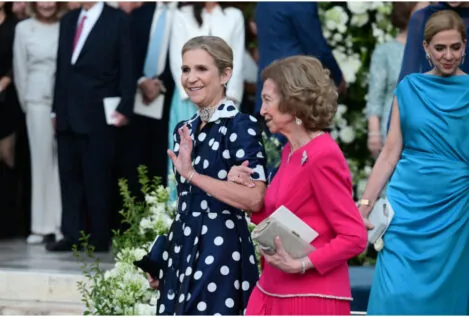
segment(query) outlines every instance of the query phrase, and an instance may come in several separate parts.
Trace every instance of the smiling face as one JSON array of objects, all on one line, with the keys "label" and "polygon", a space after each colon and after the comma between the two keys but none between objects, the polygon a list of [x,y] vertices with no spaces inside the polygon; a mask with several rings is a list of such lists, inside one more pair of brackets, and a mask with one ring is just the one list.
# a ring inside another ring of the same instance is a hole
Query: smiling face
[{"label": "smiling face", "polygon": [[183,63],[182,68],[181,83],[190,99],[193,103],[202,108],[206,107],[215,106],[224,96],[225,89],[224,86],[228,81],[230,79],[232,70],[227,67],[221,74],[218,68],[213,57],[204,50],[202,49],[193,49],[185,52],[182,57]]},{"label": "smiling face", "polygon": [[50,20],[54,18],[57,14],[58,6],[57,2],[36,2],[35,4],[36,8],[37,16],[40,19]]},{"label": "smiling face", "polygon": [[431,57],[431,61],[435,68],[435,71],[438,75],[447,76],[453,75],[457,72],[465,51],[466,39],[462,39],[460,32],[457,30],[453,29],[439,32],[435,34],[429,43],[424,42],[424,46],[426,53]]},{"label": "smiling face", "polygon": [[279,107],[281,100],[281,95],[279,94],[277,86],[274,81],[268,78],[264,82],[264,83],[261,95],[262,101],[262,105],[260,113],[264,118],[266,122],[268,128],[271,133],[283,133],[287,131],[289,126],[294,125],[294,118],[291,114],[285,113],[280,112]]}]

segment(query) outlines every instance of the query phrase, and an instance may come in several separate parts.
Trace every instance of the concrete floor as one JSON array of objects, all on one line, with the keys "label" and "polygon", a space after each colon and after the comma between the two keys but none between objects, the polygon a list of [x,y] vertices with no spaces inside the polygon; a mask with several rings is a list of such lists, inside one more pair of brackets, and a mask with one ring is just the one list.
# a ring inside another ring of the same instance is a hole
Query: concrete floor
[{"label": "concrete floor", "polygon": [[[17,239],[13,240],[0,240],[0,269],[42,272],[81,274],[80,264],[71,252],[52,252],[46,251],[44,245],[30,245],[26,244],[25,239]],[[103,269],[111,268],[113,264],[113,260],[111,252],[106,253],[98,253],[95,255],[100,257]]]}]

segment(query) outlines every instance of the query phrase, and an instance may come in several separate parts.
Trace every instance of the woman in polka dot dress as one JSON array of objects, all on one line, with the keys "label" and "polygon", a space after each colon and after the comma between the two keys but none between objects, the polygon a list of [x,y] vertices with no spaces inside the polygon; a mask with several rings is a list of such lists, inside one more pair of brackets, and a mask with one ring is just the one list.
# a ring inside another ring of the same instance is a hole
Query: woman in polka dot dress
[{"label": "woman in polka dot dress", "polygon": [[[233,102],[224,98],[225,87],[232,73],[232,49],[219,37],[204,36],[194,38],[187,42],[182,50],[183,58],[181,82],[192,102],[198,106],[198,113],[189,120],[178,123],[174,135],[174,151],[167,151],[175,167],[178,186],[178,213],[169,233],[167,250],[162,254],[168,265],[162,272],[158,281],[149,281],[154,285],[159,283],[160,297],[157,310],[158,314],[197,315],[240,315],[244,313],[250,294],[258,279],[258,272],[254,249],[243,210],[258,211],[262,207],[265,188],[265,156],[260,135],[261,131],[254,117],[239,113]],[[232,166],[241,164],[249,160],[249,166],[255,171],[253,178],[257,184],[251,188],[227,181],[227,174]]]}]

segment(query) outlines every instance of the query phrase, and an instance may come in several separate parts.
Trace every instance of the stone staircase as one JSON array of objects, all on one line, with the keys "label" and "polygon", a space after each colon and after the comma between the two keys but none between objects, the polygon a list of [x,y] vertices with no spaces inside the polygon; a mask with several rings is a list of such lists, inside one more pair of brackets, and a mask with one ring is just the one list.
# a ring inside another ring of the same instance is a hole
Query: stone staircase
[{"label": "stone staircase", "polygon": [[[77,288],[77,282],[83,279],[79,263],[70,252],[64,253],[52,253],[45,251],[43,245],[32,246],[28,245],[22,240],[0,241],[0,315],[82,315],[85,309],[81,301],[81,296]],[[110,253],[101,255],[102,268],[112,267],[112,257]]]},{"label": "stone staircase", "polygon": [[0,315],[81,315],[85,309],[80,301],[80,295],[76,287],[76,283],[82,278],[80,274],[72,274],[36,272],[8,269],[0,270]]}]

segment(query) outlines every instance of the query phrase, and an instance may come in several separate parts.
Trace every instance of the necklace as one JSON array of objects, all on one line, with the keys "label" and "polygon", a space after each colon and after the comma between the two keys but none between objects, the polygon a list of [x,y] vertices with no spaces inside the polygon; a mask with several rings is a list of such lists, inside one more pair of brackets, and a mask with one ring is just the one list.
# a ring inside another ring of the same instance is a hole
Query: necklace
[{"label": "necklace", "polygon": [[203,122],[208,122],[217,109],[220,105],[226,102],[226,98],[220,101],[217,105],[210,107],[199,108],[199,113],[200,117]]},{"label": "necklace", "polygon": [[[308,143],[312,140],[321,135],[325,133],[322,131],[320,131],[320,132],[312,136],[310,136],[310,139],[305,143],[298,147],[298,149],[302,147]],[[288,164],[289,163],[292,156],[296,151],[295,149],[294,151],[292,146],[288,155],[287,160]],[[307,158],[307,154],[305,150],[303,153],[302,161],[302,165],[306,162]]]}]

